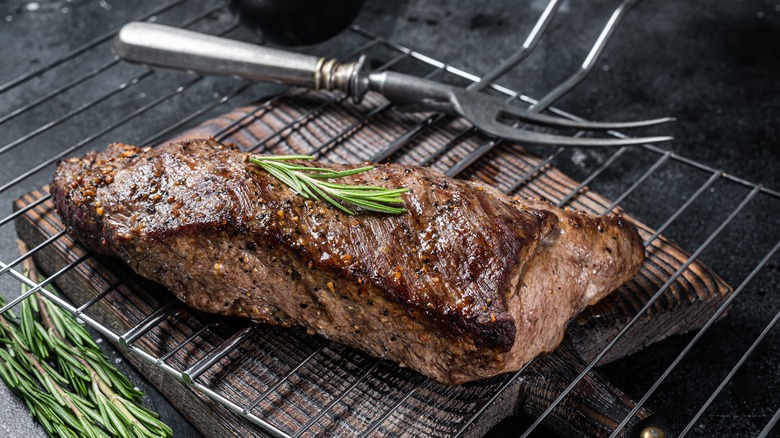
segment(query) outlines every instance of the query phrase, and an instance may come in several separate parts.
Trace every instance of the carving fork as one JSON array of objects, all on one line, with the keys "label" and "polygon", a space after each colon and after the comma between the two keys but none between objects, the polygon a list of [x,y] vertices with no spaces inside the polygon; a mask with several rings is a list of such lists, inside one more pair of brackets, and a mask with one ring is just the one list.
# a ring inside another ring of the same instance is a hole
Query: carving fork
[{"label": "carving fork", "polygon": [[348,63],[228,39],[152,23],[134,22],[124,26],[114,40],[113,49],[120,58],[129,62],[170,69],[192,71],[203,74],[228,76],[328,90],[340,90],[351,96],[355,103],[359,103],[368,90],[379,92],[403,111],[433,111],[463,117],[487,134],[522,144],[591,147],[635,145],[672,140],[667,136],[624,138],[592,138],[563,136],[535,132],[514,126],[518,121],[542,126],[583,130],[620,130],[654,125],[674,120],[669,117],[643,121],[613,122],[576,121],[537,113],[515,106],[495,97],[396,72],[370,73],[364,55],[356,61]]}]

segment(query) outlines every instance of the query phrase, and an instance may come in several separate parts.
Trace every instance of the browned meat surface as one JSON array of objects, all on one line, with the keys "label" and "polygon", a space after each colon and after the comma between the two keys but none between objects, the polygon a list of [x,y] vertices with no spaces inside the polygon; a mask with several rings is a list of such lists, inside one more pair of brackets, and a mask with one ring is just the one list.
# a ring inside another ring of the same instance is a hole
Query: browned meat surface
[{"label": "browned meat surface", "polygon": [[60,216],[73,233],[95,252],[122,258],[137,272],[164,285],[190,306],[210,312],[247,317],[276,325],[301,325],[309,331],[412,368],[441,382],[460,383],[518,369],[536,355],[558,346],[568,321],[577,313],[634,276],[644,258],[643,245],[634,227],[619,216],[595,217],[532,200],[513,199],[479,183],[448,178],[429,169],[389,164],[352,177],[358,183],[411,189],[404,197],[408,213],[396,216],[363,212],[349,217],[324,202],[304,200],[267,173],[246,161],[247,154],[211,140],[194,140],[150,150],[114,143],[106,151],[62,161],[56,171],[51,191]]}]

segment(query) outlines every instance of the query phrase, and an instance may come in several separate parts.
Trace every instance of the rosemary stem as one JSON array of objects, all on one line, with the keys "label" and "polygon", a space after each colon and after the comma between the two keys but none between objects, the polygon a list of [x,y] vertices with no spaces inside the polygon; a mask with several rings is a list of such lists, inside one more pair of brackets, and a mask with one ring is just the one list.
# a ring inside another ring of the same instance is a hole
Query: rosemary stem
[{"label": "rosemary stem", "polygon": [[39,309],[39,313],[41,320],[42,325],[49,331],[53,333],[59,339],[64,342],[67,342],[59,332],[54,324],[52,320],[45,302],[43,298],[39,294],[35,294],[36,299],[38,303]]},{"label": "rosemary stem", "polygon": [[129,412],[120,399],[119,395],[111,389],[111,388],[83,358],[79,357],[75,357],[76,360],[84,366],[87,370],[91,379],[95,382],[102,393],[118,410],[138,428],[144,431],[145,435],[151,433],[144,426],[133,414]]},{"label": "rosemary stem", "polygon": [[[71,398],[69,394],[61,388],[59,384],[55,384],[50,386],[52,386],[66,402],[70,409],[74,414],[79,421],[83,419],[83,415],[80,410],[76,407]],[[24,353],[30,361],[40,374],[42,376],[47,376],[48,374],[44,369],[36,357],[31,353],[25,350]]]},{"label": "rosemary stem", "polygon": [[0,324],[5,332],[9,337],[14,338],[13,340],[15,341],[15,331],[9,324],[5,318],[5,314],[1,314],[3,315],[0,315]]},{"label": "rosemary stem", "polygon": [[13,336],[13,330],[8,324],[5,318],[5,314],[2,314],[0,318],[0,325],[9,336]]}]

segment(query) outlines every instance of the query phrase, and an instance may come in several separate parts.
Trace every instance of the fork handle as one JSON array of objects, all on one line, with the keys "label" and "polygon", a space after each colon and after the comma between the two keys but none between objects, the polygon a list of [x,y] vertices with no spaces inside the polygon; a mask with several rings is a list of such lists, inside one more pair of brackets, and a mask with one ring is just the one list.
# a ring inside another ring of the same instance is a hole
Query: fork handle
[{"label": "fork handle", "polygon": [[455,95],[460,91],[449,86],[430,80],[401,73],[389,71],[371,73],[368,77],[368,89],[381,93],[390,101],[399,106],[399,110],[412,112],[427,111],[434,111],[451,115],[459,115],[454,106],[457,102]]},{"label": "fork handle", "polygon": [[252,80],[310,87],[316,89],[338,89],[346,92],[359,102],[366,90],[366,81],[361,79],[367,74],[364,57],[353,63],[340,63],[333,59],[329,59],[287,51],[147,22],[134,22],[123,26],[113,43],[113,50],[123,60],[159,68],[189,71],[203,74],[236,77]]}]

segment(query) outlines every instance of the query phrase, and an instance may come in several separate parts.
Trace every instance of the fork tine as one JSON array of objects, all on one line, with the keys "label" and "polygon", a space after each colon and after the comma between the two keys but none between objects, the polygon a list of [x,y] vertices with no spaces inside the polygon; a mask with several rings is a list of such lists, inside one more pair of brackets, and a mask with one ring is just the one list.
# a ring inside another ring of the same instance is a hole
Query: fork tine
[{"label": "fork tine", "polygon": [[636,145],[669,141],[674,137],[666,136],[636,137],[618,138],[596,138],[564,136],[540,133],[510,126],[498,123],[490,123],[480,124],[480,120],[471,120],[477,127],[488,134],[521,144],[552,145],[558,146],[577,147],[606,147]]},{"label": "fork tine", "polygon": [[605,122],[579,121],[546,115],[505,104],[497,111],[496,118],[508,116],[522,121],[536,125],[559,128],[571,128],[581,130],[612,130],[627,129],[651,126],[677,120],[672,117],[666,117],[654,119],[634,121],[616,122]]}]

